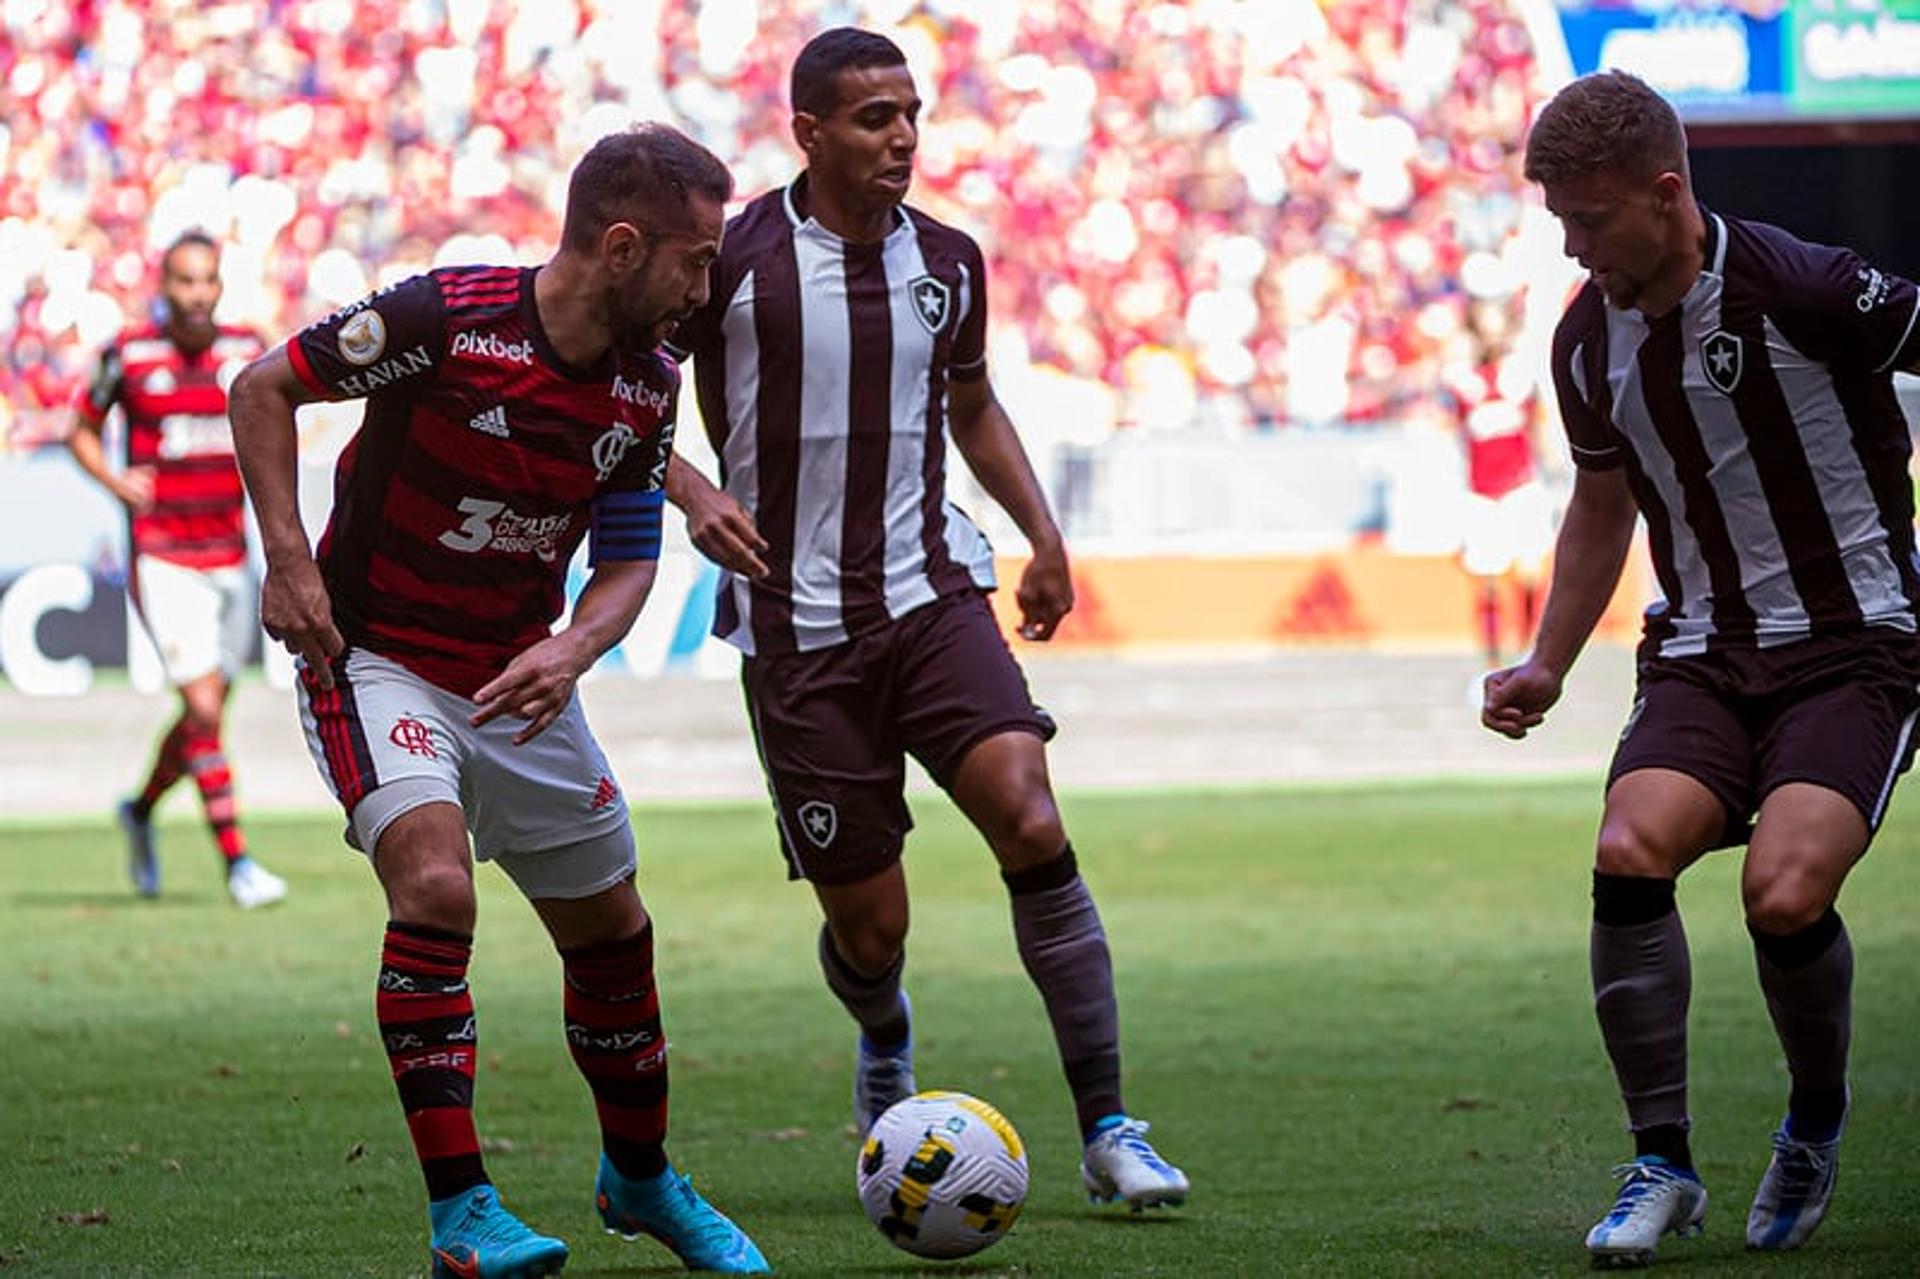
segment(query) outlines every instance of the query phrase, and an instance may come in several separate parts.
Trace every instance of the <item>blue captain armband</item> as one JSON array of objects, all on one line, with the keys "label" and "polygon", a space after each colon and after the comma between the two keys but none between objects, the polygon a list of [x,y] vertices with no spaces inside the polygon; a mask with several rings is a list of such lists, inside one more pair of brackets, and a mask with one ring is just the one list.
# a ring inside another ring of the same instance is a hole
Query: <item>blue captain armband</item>
[{"label": "blue captain armband", "polygon": [[660,554],[665,491],[655,490],[646,492],[625,490],[606,494],[594,500],[591,506],[589,566],[604,561],[658,560]]}]

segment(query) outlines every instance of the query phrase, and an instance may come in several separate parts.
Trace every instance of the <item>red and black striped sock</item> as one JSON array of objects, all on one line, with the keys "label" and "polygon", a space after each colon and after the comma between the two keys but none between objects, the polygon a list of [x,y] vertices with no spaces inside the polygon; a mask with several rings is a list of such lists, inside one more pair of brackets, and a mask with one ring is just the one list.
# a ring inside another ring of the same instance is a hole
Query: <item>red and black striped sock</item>
[{"label": "red and black striped sock", "polygon": [[617,1171],[631,1179],[651,1178],[666,1169],[664,1146],[668,1109],[668,1045],[663,1033],[653,967],[653,934],[650,922],[626,940],[561,950],[565,976],[564,1009],[566,1035],[574,1061],[593,1093],[606,1153]]},{"label": "red and black striped sock", "polygon": [[376,1001],[377,1021],[431,1200],[442,1200],[487,1181],[472,1111],[477,1048],[474,1012],[467,976],[472,941],[470,935],[391,920],[385,933]]},{"label": "red and black striped sock", "polygon": [[162,739],[149,775],[140,793],[133,803],[133,816],[142,821],[147,820],[163,795],[185,774],[186,764],[181,750],[187,735],[185,718],[174,721]]},{"label": "red and black striped sock", "polygon": [[207,821],[222,855],[229,865],[246,855],[245,841],[237,823],[237,806],[233,794],[231,772],[223,752],[218,731],[202,732],[187,730],[181,746],[182,758],[200,793]]}]

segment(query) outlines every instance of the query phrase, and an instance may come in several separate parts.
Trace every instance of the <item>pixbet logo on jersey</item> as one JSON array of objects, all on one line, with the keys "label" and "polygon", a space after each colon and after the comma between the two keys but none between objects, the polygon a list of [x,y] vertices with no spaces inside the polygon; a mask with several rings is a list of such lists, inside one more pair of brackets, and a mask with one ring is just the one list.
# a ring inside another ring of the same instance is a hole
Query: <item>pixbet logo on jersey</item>
[{"label": "pixbet logo on jersey", "polygon": [[493,332],[476,332],[468,330],[457,333],[452,340],[449,356],[471,355],[499,362],[529,365],[533,363],[533,345],[530,338],[515,342],[506,341]]},{"label": "pixbet logo on jersey", "polygon": [[650,409],[659,414],[664,414],[668,408],[669,396],[666,391],[651,387],[640,381],[629,381],[617,373],[611,385],[610,393],[612,397],[629,404]]}]

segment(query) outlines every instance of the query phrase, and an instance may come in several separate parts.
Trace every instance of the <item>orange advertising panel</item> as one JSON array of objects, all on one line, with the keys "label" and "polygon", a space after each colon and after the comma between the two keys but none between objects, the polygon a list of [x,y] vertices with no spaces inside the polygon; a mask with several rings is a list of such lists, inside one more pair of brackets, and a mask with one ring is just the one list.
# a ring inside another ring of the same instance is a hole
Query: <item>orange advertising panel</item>
[{"label": "orange advertising panel", "polygon": [[[1465,572],[1454,557],[1397,555],[1371,546],[1301,556],[1076,558],[1073,565],[1076,607],[1054,639],[1056,645],[1079,648],[1218,646],[1327,645],[1449,649],[1477,647],[1477,580]],[[1640,558],[1635,556],[1595,636],[1626,643],[1637,639],[1650,585]],[[996,611],[1009,633],[1018,623],[1018,607],[1013,595],[1024,560],[1004,557],[996,565],[1002,587],[993,598]]]}]

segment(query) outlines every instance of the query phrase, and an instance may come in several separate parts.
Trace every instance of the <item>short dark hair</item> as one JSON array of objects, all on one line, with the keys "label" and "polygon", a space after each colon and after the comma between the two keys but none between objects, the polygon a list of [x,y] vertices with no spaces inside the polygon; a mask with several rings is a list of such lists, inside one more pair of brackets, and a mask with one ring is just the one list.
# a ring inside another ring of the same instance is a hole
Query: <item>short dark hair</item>
[{"label": "short dark hair", "polygon": [[1536,183],[1563,183],[1604,171],[1635,178],[1650,178],[1667,171],[1688,175],[1686,137],[1674,108],[1639,77],[1612,69],[1586,75],[1565,86],[1540,112],[1526,141],[1525,176]]},{"label": "short dark hair", "polygon": [[733,195],[733,179],[725,165],[712,152],[671,126],[649,121],[601,138],[576,165],[570,177],[562,235],[563,247],[576,251],[592,251],[609,225],[630,220],[648,231],[672,231],[686,227],[689,200],[697,193],[723,205]]},{"label": "short dark hair", "polygon": [[161,255],[160,262],[162,276],[169,274],[174,254],[180,249],[190,247],[204,248],[218,255],[221,247],[211,234],[199,228],[191,228],[177,235],[168,245]]},{"label": "short dark hair", "polygon": [[793,111],[823,117],[830,115],[840,103],[838,78],[844,70],[906,65],[907,59],[901,48],[886,36],[854,27],[836,27],[818,34],[805,45],[793,64],[790,79],[790,100]]}]

